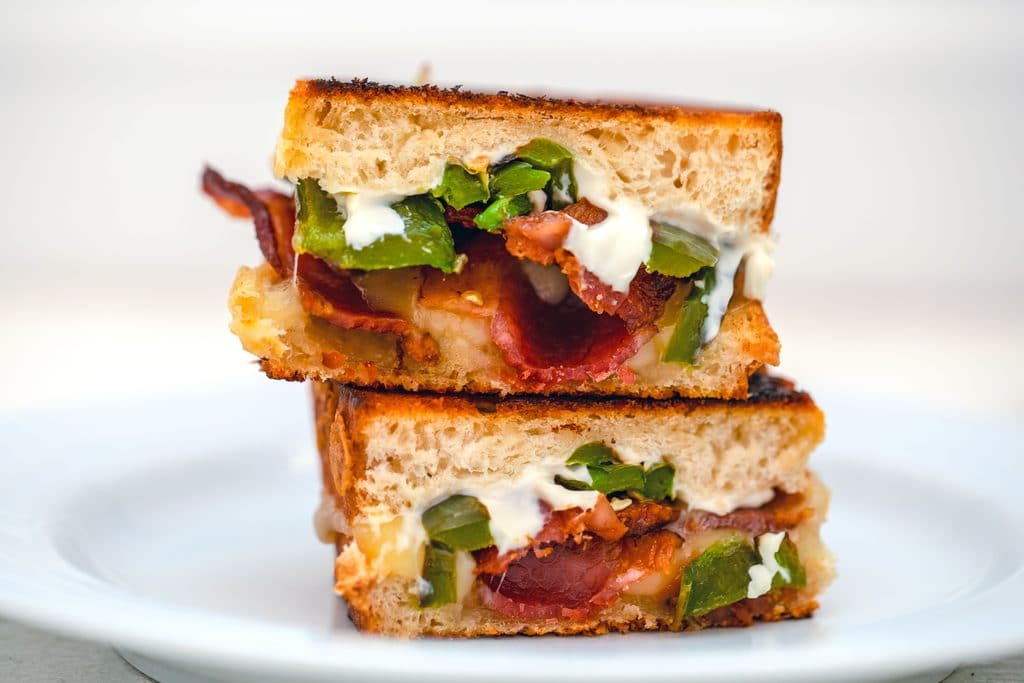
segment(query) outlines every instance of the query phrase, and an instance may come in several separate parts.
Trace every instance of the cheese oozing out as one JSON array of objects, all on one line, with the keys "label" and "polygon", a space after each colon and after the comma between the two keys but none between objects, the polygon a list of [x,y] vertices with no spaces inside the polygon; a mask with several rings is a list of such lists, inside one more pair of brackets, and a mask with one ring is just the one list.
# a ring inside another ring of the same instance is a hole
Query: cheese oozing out
[{"label": "cheese oozing out", "polygon": [[527,545],[542,529],[546,521],[540,503],[545,502],[553,511],[577,507],[583,510],[588,510],[594,507],[600,494],[595,491],[573,491],[555,483],[555,476],[560,475],[568,479],[589,481],[590,477],[585,467],[560,467],[556,469],[541,466],[523,468],[514,481],[497,481],[465,488],[458,492],[477,498],[487,509],[490,516],[490,530],[499,554]]},{"label": "cheese oozing out", "polygon": [[767,594],[771,589],[772,582],[776,574],[780,574],[787,583],[790,579],[788,568],[779,566],[776,555],[787,532],[764,533],[757,538],[757,548],[762,563],[749,567],[748,572],[750,579],[747,589],[747,598],[755,598]]},{"label": "cheese oozing out", "polygon": [[346,243],[355,250],[360,250],[388,235],[405,235],[405,225],[401,216],[392,208],[392,204],[404,199],[402,195],[390,193],[366,192],[344,193],[335,197],[340,211],[345,217],[344,231]]}]

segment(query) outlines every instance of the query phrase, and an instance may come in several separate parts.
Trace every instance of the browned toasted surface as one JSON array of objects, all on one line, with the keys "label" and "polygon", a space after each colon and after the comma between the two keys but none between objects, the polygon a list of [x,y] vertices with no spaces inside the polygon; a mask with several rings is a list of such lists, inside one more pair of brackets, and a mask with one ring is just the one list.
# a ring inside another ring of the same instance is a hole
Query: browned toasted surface
[{"label": "browned toasted surface", "polygon": [[379,613],[370,596],[365,600],[348,601],[349,616],[358,629],[366,632],[405,636],[435,636],[461,638],[523,635],[531,636],[548,635],[572,636],[651,631],[695,631],[711,628],[749,627],[758,622],[774,622],[812,617],[819,605],[813,594],[806,591],[786,588],[758,598],[745,599],[698,617],[687,618],[680,625],[662,613],[653,614],[635,605],[614,604],[603,612],[586,619],[511,620],[498,617],[491,621],[474,620],[472,624],[442,621],[429,622],[418,632],[393,632],[391,620],[393,616]]},{"label": "browned toasted surface", "polygon": [[[277,161],[278,174],[290,177],[322,167],[320,163],[307,163],[325,152],[324,146],[333,146],[328,137],[308,146],[300,133],[329,119],[332,105],[354,106],[373,119],[374,125],[388,127],[396,110],[453,111],[462,119],[485,119],[500,127],[513,119],[541,122],[570,121],[609,131],[635,129],[638,133],[661,125],[685,134],[688,129],[716,130],[728,137],[734,133],[750,133],[759,139],[755,145],[770,163],[758,173],[757,185],[763,193],[755,212],[760,231],[766,231],[773,218],[781,169],[782,117],[776,111],[718,107],[685,103],[627,101],[623,99],[585,99],[527,95],[504,91],[489,93],[433,86],[386,85],[363,79],[345,80],[298,80],[290,94],[283,137],[298,144]],[[652,153],[651,164],[658,164]]]},{"label": "browned toasted surface", "polygon": [[384,84],[362,79],[344,81],[332,79],[298,80],[292,91],[291,98],[316,97],[331,97],[365,101],[369,100],[414,103],[426,103],[437,106],[474,106],[486,111],[503,110],[530,111],[591,118],[604,121],[611,117],[656,118],[671,120],[713,120],[724,124],[739,123],[748,126],[758,126],[781,131],[781,115],[776,111],[703,105],[695,103],[679,103],[632,101],[605,98],[599,99],[560,98],[545,95],[537,96],[506,91],[487,93],[468,90],[458,87],[444,88],[429,84],[417,86]]},{"label": "browned toasted surface", "polygon": [[728,405],[731,409],[754,410],[764,407],[818,410],[808,393],[797,390],[793,381],[764,373],[756,373],[749,378],[748,393],[744,401],[709,398],[674,397],[662,399],[580,395],[557,397],[542,395],[501,397],[471,394],[440,394],[428,392],[412,393],[388,390],[371,390],[334,383],[314,383],[314,392],[325,392],[327,386],[333,386],[340,398],[340,404],[346,412],[354,417],[361,411],[372,413],[387,411],[395,415],[408,414],[422,415],[432,413],[449,418],[458,415],[493,414],[497,418],[512,416],[523,419],[561,415],[575,421],[585,414],[673,413],[682,416],[697,411]]}]

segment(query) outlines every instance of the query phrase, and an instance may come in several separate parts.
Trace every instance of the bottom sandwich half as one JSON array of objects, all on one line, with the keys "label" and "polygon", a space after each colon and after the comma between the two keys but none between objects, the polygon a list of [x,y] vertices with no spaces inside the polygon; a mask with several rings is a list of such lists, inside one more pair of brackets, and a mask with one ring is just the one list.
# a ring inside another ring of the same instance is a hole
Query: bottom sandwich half
[{"label": "bottom sandwich half", "polygon": [[817,596],[833,577],[832,558],[818,536],[828,508],[828,491],[807,468],[807,457],[824,436],[824,417],[809,397],[783,380],[755,374],[746,401],[681,399],[491,398],[361,390],[327,382],[313,383],[318,443],[323,464],[324,496],[315,520],[321,539],[336,544],[335,590],[346,599],[353,622],[362,630],[401,636],[464,636],[694,629],[807,617],[817,608]]}]

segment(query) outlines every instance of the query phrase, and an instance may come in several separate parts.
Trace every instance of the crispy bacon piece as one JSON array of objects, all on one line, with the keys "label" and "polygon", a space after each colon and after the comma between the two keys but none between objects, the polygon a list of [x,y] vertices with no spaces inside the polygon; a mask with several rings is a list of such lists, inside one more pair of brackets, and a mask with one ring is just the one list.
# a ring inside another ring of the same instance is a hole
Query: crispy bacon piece
[{"label": "crispy bacon piece", "polygon": [[264,258],[282,277],[290,277],[294,255],[291,244],[294,231],[295,209],[293,197],[268,189],[253,191],[241,184],[229,181],[211,167],[205,167],[202,176],[202,190],[227,212],[235,217],[252,217],[258,242]]},{"label": "crispy bacon piece", "polygon": [[447,223],[451,224],[460,225],[466,228],[477,229],[474,219],[483,209],[473,206],[467,206],[460,209],[456,209],[444,203],[444,216]]},{"label": "crispy bacon piece", "polygon": [[813,515],[813,509],[807,505],[803,494],[791,494],[779,492],[769,503],[757,508],[740,508],[724,515],[718,515],[700,510],[691,510],[686,513],[681,525],[685,534],[691,534],[710,529],[736,529],[745,531],[755,535],[792,529]]},{"label": "crispy bacon piece", "polygon": [[614,601],[625,587],[653,573],[665,571],[670,567],[673,555],[682,542],[675,533],[662,530],[639,536],[628,536],[616,541],[588,538],[579,543],[562,544],[529,553],[512,562],[502,574],[481,574],[480,596],[484,604],[506,615],[522,618],[548,618],[557,617],[584,618]]},{"label": "crispy bacon piece", "polygon": [[592,509],[585,512],[577,508],[553,511],[543,503],[546,516],[545,525],[528,546],[499,555],[494,547],[475,552],[478,573],[498,574],[504,572],[510,563],[532,551],[542,555],[543,548],[572,541],[576,543],[582,542],[584,534],[588,533],[607,541],[618,541],[628,534],[633,535],[645,534],[673,520],[677,513],[672,506],[649,501],[636,501],[628,507],[617,512],[612,509],[606,497],[600,496]]},{"label": "crispy bacon piece", "polygon": [[303,309],[313,315],[345,329],[361,329],[379,333],[391,333],[402,337],[402,347],[409,356],[419,361],[436,359],[439,350],[435,341],[427,334],[419,330],[406,320],[393,313],[374,309],[367,304],[362,293],[345,272],[336,270],[323,261],[309,254],[300,254],[297,260],[296,285]]},{"label": "crispy bacon piece", "polygon": [[498,236],[481,233],[474,236],[464,248],[469,261],[460,273],[447,275],[433,269],[427,270],[419,301],[421,306],[492,319],[490,325],[491,339],[500,350],[505,361],[517,374],[516,378],[523,389],[542,389],[549,385],[592,378],[599,380],[611,375],[654,334],[653,327],[630,332],[623,320],[617,317],[595,314],[579,301],[569,297],[554,306],[540,299],[514,259],[510,258]]},{"label": "crispy bacon piece", "polygon": [[541,388],[548,385],[590,379],[600,381],[611,375],[627,360],[635,355],[643,344],[655,334],[653,328],[630,332],[622,318],[595,314],[579,301],[569,297],[553,307],[541,300],[525,277],[520,274],[504,281],[497,307],[491,321],[491,337],[507,364],[518,371],[518,379],[523,385]]},{"label": "crispy bacon piece", "polygon": [[593,312],[619,316],[624,320],[631,332],[652,324],[661,314],[667,301],[675,290],[675,279],[663,275],[649,272],[644,268],[639,269],[627,292],[617,292],[580,264],[576,257],[562,247],[574,220],[587,225],[593,225],[607,218],[607,212],[582,199],[561,211],[550,211],[513,218],[505,222],[506,248],[515,257],[528,259],[544,265],[557,263],[568,279],[572,290]]},{"label": "crispy bacon piece", "polygon": [[296,285],[303,309],[312,315],[346,329],[361,329],[381,333],[392,333],[402,337],[404,351],[417,360],[435,359],[439,350],[433,339],[416,329],[407,321],[392,313],[373,309],[366,302],[362,294],[345,272],[334,269],[324,261],[309,254],[302,254],[296,259],[292,246],[295,224],[295,207],[293,198],[273,190],[251,190],[243,185],[229,181],[208,166],[202,176],[202,189],[226,211],[236,217],[252,217],[261,251],[267,261],[282,278],[290,278],[295,263]]}]

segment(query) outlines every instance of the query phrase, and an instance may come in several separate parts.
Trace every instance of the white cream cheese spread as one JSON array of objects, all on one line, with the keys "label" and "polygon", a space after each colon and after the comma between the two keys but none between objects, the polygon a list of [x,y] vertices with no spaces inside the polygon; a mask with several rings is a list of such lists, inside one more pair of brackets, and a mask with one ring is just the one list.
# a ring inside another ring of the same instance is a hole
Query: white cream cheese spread
[{"label": "white cream cheese spread", "polygon": [[404,198],[400,195],[390,193],[358,192],[335,195],[339,210],[345,217],[344,233],[347,244],[354,249],[360,250],[388,235],[404,235],[405,225],[401,216],[392,208],[393,204]]},{"label": "white cream cheese spread", "polygon": [[776,574],[780,574],[787,583],[791,579],[788,570],[777,563],[776,555],[787,532],[778,532],[776,533],[765,533],[757,538],[757,549],[762,562],[749,568],[748,572],[750,579],[747,590],[747,598],[755,598],[767,594],[771,589],[772,582]]},{"label": "white cream cheese spread", "polygon": [[539,503],[544,502],[554,510],[577,507],[583,510],[589,510],[595,505],[600,494],[595,491],[574,491],[563,487],[554,481],[556,474],[571,479],[589,481],[589,476],[585,468],[531,466],[523,469],[513,481],[498,481],[484,485],[465,488],[457,492],[475,497],[486,507],[490,516],[490,530],[500,554],[524,546],[541,531],[546,521]]}]

